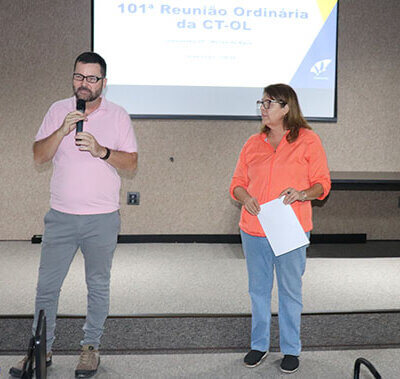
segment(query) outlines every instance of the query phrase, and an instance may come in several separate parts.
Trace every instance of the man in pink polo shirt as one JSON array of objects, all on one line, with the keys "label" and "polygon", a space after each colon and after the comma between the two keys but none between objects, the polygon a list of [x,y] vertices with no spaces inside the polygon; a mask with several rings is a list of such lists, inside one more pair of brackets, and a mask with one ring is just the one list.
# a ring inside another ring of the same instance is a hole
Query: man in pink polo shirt
[{"label": "man in pink polo shirt", "polygon": [[[83,328],[84,334],[80,359],[75,371],[75,377],[82,378],[93,376],[96,372],[100,361],[98,349],[109,307],[110,269],[120,227],[119,204],[120,178],[116,169],[134,171],[137,165],[137,149],[136,140],[129,115],[123,108],[106,100],[101,94],[106,85],[106,64],[103,58],[95,53],[87,52],[78,56],[75,62],[72,85],[74,93],[74,97],[56,102],[50,107],[36,136],[33,148],[35,162],[40,164],[52,160],[53,164],[53,172],[50,188],[50,211],[46,214],[35,306],[34,333],[39,310],[44,308],[47,321],[47,366],[51,364],[57,309],[60,290],[76,252],[80,248],[84,256],[87,287],[88,292],[86,321]],[[21,376],[26,357],[10,370],[10,375],[17,377]],[[85,100],[86,108],[85,114],[76,110],[77,99]],[[76,134],[77,121],[83,121],[83,131]]]}]

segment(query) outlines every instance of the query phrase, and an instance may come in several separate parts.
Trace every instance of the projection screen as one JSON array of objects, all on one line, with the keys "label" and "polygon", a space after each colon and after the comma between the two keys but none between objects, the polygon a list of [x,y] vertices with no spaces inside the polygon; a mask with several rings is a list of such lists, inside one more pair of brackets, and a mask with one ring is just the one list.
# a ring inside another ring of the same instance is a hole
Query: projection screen
[{"label": "projection screen", "polygon": [[108,84],[106,95],[108,99],[121,105],[135,118],[192,118],[255,119],[260,117],[255,101],[261,98],[263,87],[275,83],[285,83],[291,85],[297,92],[304,115],[310,120],[332,121],[336,120],[336,85],[338,0],[156,0],[125,1],[121,0],[92,0],[93,25],[92,48],[106,59],[108,66]]}]

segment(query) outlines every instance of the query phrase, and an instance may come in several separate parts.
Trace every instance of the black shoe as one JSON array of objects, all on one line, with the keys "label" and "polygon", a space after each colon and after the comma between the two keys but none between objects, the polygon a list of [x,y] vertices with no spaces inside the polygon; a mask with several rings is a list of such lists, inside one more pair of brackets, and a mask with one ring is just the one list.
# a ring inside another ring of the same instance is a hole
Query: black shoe
[{"label": "black shoe", "polygon": [[280,367],[281,371],[285,373],[293,373],[297,371],[299,367],[299,360],[297,356],[291,355],[284,355],[284,357],[281,362]]},{"label": "black shoe", "polygon": [[247,367],[252,368],[257,366],[262,363],[262,360],[267,357],[268,351],[265,352],[256,350],[252,350],[245,356],[244,361],[244,363]]},{"label": "black shoe", "polygon": [[[23,359],[18,362],[12,367],[10,368],[9,373],[12,377],[21,378],[22,378],[23,367],[27,360],[28,360],[28,356],[25,356]],[[51,366],[52,362],[52,354],[50,351],[46,356],[46,367],[47,367]]]}]

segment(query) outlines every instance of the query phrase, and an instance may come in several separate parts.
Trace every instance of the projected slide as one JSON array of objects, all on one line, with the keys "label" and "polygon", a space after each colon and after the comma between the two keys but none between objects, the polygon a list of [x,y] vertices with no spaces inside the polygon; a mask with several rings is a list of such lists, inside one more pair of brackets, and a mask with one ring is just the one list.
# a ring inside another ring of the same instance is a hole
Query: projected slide
[{"label": "projected slide", "polygon": [[262,88],[272,83],[286,83],[292,85],[297,91],[305,116],[309,118],[328,119],[335,117],[336,52],[337,26],[337,0],[217,0],[213,1],[195,0],[142,0],[134,1],[112,0],[93,0],[93,50],[104,56],[108,64],[108,81],[107,98],[122,105],[134,116],[148,117],[197,116],[250,118],[257,117],[259,113],[254,102],[262,96]]}]

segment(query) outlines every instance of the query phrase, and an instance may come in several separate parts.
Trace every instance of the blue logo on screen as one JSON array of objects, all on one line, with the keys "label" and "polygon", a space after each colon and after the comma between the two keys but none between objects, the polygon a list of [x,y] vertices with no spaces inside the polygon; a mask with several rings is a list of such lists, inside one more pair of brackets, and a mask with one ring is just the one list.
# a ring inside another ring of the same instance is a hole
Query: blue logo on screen
[{"label": "blue logo on screen", "polygon": [[331,59],[326,59],[318,61],[311,67],[310,72],[314,73],[314,79],[325,80],[329,79],[328,78],[325,74],[324,76],[323,73],[326,72],[328,67],[332,61]]}]

